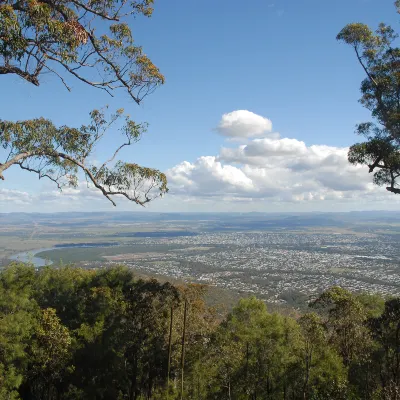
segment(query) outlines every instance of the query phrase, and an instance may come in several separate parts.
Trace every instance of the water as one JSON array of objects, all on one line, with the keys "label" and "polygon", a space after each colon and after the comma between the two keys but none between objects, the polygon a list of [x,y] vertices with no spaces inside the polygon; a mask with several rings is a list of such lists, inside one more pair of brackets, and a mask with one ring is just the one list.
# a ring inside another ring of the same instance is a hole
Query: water
[{"label": "water", "polygon": [[51,265],[53,263],[49,260],[47,260],[39,257],[35,257],[35,255],[41,252],[46,251],[53,250],[56,248],[54,247],[50,248],[42,248],[28,251],[19,253],[9,257],[10,260],[19,262],[28,263],[33,265],[36,267],[42,267],[47,265]]},{"label": "water", "polygon": [[102,247],[117,246],[119,243],[110,243],[78,243],[58,244],[53,247],[49,248],[42,248],[28,251],[19,253],[9,257],[10,260],[20,262],[32,264],[36,267],[41,267],[51,265],[53,264],[52,261],[44,259],[39,257],[35,257],[35,255],[44,251],[48,251],[58,249],[76,247],[82,248],[91,247]]}]

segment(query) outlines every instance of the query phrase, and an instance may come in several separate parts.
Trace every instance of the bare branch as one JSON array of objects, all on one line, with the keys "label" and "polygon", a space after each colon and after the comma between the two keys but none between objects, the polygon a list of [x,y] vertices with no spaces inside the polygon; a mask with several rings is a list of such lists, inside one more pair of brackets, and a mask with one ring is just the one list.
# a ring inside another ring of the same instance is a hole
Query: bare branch
[{"label": "bare branch", "polygon": [[65,81],[63,77],[56,71],[48,66],[49,65],[45,65],[43,66],[51,72],[55,74],[61,81],[68,91],[71,91],[71,89]]},{"label": "bare branch", "polygon": [[101,17],[107,20],[114,21],[118,21],[121,19],[117,16],[112,17],[104,13],[101,13],[87,6],[83,3],[75,0],[72,0],[72,3],[76,4],[79,7],[83,8],[86,12],[90,12],[90,13]]},{"label": "bare branch", "polygon": [[46,173],[43,173],[38,169],[31,168],[27,166],[24,166],[21,162],[17,162],[19,163],[15,163],[22,169],[31,172],[37,173],[39,177],[39,179],[46,178],[47,178],[54,182],[57,186],[60,191],[62,189],[62,185],[60,184],[58,180]]},{"label": "bare branch", "polygon": [[[114,153],[112,157],[108,160],[103,163],[99,169],[99,171],[98,173],[108,164],[113,161],[122,148],[123,148],[130,145],[131,144],[130,141],[126,143],[124,143],[120,146],[117,149]],[[96,178],[98,175],[99,174],[96,174]]]},{"label": "bare branch", "polygon": [[50,55],[46,56],[52,60],[57,62],[61,65],[69,72],[77,78],[83,82],[90,85],[91,86],[101,89],[107,92],[110,96],[114,97],[110,90],[106,87],[103,85],[110,86],[106,83],[98,82],[93,82],[88,80],[79,74],[74,71],[76,70],[71,69],[68,65],[57,58]]}]

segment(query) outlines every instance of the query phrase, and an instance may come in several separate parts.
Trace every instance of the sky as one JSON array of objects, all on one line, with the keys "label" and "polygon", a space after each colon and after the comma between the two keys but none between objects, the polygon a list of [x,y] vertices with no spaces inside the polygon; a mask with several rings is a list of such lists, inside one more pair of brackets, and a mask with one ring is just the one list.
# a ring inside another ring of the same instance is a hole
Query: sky
[{"label": "sky", "polygon": [[[21,120],[44,116],[58,125],[79,126],[89,122],[88,111],[108,105],[110,110],[123,107],[136,122],[149,122],[149,129],[139,143],[120,154],[123,160],[158,169],[167,174],[170,193],[145,207],[147,211],[163,212],[208,211],[250,212],[384,210],[400,210],[400,197],[373,185],[366,169],[349,165],[346,156],[348,147],[359,139],[354,133],[356,123],[370,120],[369,112],[358,103],[360,82],[364,77],[351,48],[336,41],[336,34],[349,22],[363,22],[374,28],[383,20],[397,30],[400,19],[391,0],[254,0],[246,2],[235,0],[156,0],[154,16],[150,19],[138,18],[130,21],[136,43],[141,45],[166,78],[166,83],[138,106],[122,90],[113,97],[66,76],[72,91],[68,92],[54,76],[43,75],[40,86],[36,87],[14,76],[0,75],[0,119]],[[5,172],[5,180],[0,183],[0,212],[113,211],[114,207],[102,195],[81,181],[77,189],[64,189],[61,193],[49,182],[14,167]],[[111,133],[95,151],[92,158],[97,162],[105,160],[115,146],[116,136]],[[141,207],[117,198],[117,211],[141,211]]]}]

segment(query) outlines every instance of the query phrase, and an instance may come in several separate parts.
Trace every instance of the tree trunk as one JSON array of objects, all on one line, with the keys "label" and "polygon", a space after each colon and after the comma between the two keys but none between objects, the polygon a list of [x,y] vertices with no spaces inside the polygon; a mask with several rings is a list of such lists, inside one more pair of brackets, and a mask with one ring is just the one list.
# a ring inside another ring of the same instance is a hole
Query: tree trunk
[{"label": "tree trunk", "polygon": [[310,373],[311,363],[311,354],[307,354],[306,359],[306,375],[303,388],[303,399],[306,400],[307,400],[308,396],[308,389]]},{"label": "tree trunk", "polygon": [[186,341],[185,343],[186,335],[186,331],[187,311],[187,301],[185,298],[184,309],[184,316],[183,325],[182,338],[181,359],[181,366],[180,364],[181,370],[181,394],[180,399],[183,400],[184,386],[184,371],[185,351],[185,347]]},{"label": "tree trunk", "polygon": [[247,341],[246,346],[246,367],[245,372],[246,380],[248,376],[248,372],[249,358],[249,344]]},{"label": "tree trunk", "polygon": [[200,373],[199,368],[201,359],[200,355],[200,351],[198,351],[198,362],[197,379],[197,400],[200,400]]},{"label": "tree trunk", "polygon": [[130,400],[135,400],[137,397],[137,360],[135,356],[133,364],[133,372],[131,380],[130,394],[129,395]]},{"label": "tree trunk", "polygon": [[171,362],[172,350],[172,340],[173,320],[173,308],[171,305],[170,314],[170,321],[169,334],[168,353],[168,357],[167,376],[167,394],[166,396],[167,400],[168,400],[169,395],[170,377]]}]

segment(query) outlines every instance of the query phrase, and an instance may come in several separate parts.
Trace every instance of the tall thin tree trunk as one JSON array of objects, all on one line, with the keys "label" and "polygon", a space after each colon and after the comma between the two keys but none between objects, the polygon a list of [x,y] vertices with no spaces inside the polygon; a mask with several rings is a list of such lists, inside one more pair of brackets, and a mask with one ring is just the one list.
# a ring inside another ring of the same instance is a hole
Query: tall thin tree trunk
[{"label": "tall thin tree trunk", "polygon": [[247,380],[248,374],[249,357],[249,342],[246,342],[246,363],[245,374]]},{"label": "tall thin tree trunk", "polygon": [[247,340],[246,345],[246,355],[245,374],[245,392],[249,394],[249,398],[250,400],[252,399],[252,395],[250,387],[248,378],[249,360],[249,343]]},{"label": "tall thin tree trunk", "polygon": [[131,384],[129,398],[131,400],[136,400],[137,396],[137,372],[138,368],[137,364],[138,362],[136,357],[134,357],[133,362],[133,370],[131,380]]},{"label": "tall thin tree trunk", "polygon": [[180,395],[181,400],[183,400],[184,388],[184,365],[185,357],[186,331],[187,311],[187,299],[185,299],[184,308],[184,317],[183,324],[182,339],[181,360],[181,397]]},{"label": "tall thin tree trunk", "polygon": [[199,369],[201,357],[200,359],[200,351],[198,351],[198,360],[197,377],[197,400],[200,400],[200,373]]},{"label": "tall thin tree trunk", "polygon": [[286,376],[285,376],[283,384],[283,399],[286,400],[287,398],[287,385]]},{"label": "tall thin tree trunk", "polygon": [[312,357],[311,350],[306,356],[306,375],[303,387],[303,399],[306,400],[308,399],[308,390],[310,374],[311,365]]},{"label": "tall thin tree trunk", "polygon": [[168,400],[169,396],[170,376],[171,363],[172,349],[172,338],[173,318],[173,306],[171,306],[170,315],[170,320],[169,335],[168,354],[168,358],[167,377],[167,397],[166,395],[167,400]]}]

